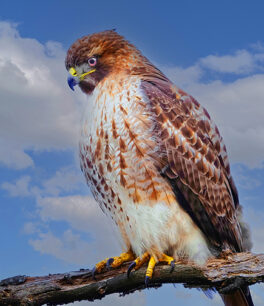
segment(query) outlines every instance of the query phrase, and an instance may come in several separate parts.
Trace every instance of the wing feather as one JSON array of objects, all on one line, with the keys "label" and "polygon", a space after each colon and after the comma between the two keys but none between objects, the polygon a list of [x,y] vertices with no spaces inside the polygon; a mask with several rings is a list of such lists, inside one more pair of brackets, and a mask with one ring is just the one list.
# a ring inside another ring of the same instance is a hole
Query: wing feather
[{"label": "wing feather", "polygon": [[228,247],[236,251],[242,251],[242,241],[240,228],[236,213],[239,203],[237,192],[231,174],[225,145],[217,127],[212,121],[207,111],[192,97],[177,88],[168,80],[156,78],[142,80],[142,88],[148,99],[148,106],[153,118],[153,133],[156,138],[162,158],[161,164],[165,166],[161,171],[170,183],[182,206],[187,211],[209,240],[214,246],[222,249]]}]

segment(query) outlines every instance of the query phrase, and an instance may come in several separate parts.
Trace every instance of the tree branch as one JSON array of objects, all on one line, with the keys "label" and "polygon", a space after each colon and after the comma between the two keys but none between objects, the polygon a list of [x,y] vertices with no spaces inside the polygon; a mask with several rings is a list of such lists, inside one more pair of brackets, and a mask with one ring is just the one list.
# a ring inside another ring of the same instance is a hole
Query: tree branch
[{"label": "tree branch", "polygon": [[[17,276],[0,281],[0,305],[42,305],[46,303],[53,305],[63,304],[75,301],[86,300],[92,301],[113,293],[127,294],[145,288],[144,281],[146,267],[142,267],[137,271],[132,272],[128,280],[126,273],[129,264],[123,264],[120,268],[108,270],[96,275],[96,280],[92,280],[91,270],[81,269],[80,271],[39,277]],[[226,254],[225,258],[209,260],[204,267],[198,267],[193,264],[181,262],[176,264],[174,271],[170,273],[170,266],[158,264],[155,268],[152,280],[149,287],[158,287],[165,283],[183,283],[185,287],[193,287],[205,289],[215,289],[222,293],[228,293],[243,285],[250,285],[264,281],[264,254],[240,253],[235,254]]]}]

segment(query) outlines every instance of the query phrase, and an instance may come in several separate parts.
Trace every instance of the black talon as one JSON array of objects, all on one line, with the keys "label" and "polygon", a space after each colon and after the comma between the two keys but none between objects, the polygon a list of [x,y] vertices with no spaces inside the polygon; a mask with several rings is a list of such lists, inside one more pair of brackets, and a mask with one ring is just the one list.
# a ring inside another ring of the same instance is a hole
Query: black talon
[{"label": "black talon", "polygon": [[127,275],[128,279],[132,270],[136,265],[136,263],[134,260],[129,266],[127,271]]},{"label": "black talon", "polygon": [[150,277],[149,276],[145,276],[145,286],[148,287],[150,279]]},{"label": "black talon", "polygon": [[92,279],[95,280],[96,280],[96,279],[95,275],[97,271],[96,270],[96,266],[92,269],[91,273],[92,271]]},{"label": "black talon", "polygon": [[171,261],[170,265],[171,265],[170,273],[172,273],[175,267],[175,261]]},{"label": "black talon", "polygon": [[107,260],[106,267],[108,270],[111,268],[111,264],[114,262],[114,258],[110,258]]}]

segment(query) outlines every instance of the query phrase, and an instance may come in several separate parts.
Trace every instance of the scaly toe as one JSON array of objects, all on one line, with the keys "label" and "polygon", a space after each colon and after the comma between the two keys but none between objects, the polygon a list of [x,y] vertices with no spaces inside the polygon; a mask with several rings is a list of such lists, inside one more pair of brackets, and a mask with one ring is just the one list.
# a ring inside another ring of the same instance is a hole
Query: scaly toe
[{"label": "scaly toe", "polygon": [[129,266],[127,272],[127,277],[129,277],[132,270],[134,269],[136,270],[140,268],[143,264],[147,262],[150,256],[146,251],[141,257],[137,257]]},{"label": "scaly toe", "polygon": [[148,265],[145,278],[145,281],[146,287],[147,285],[149,282],[149,281],[152,277],[153,273],[156,263],[156,261],[154,257],[152,256],[151,256],[149,261],[148,264]]},{"label": "scaly toe", "polygon": [[95,274],[97,274],[103,271],[105,268],[109,270],[111,266],[111,268],[116,268],[120,266],[125,262],[130,261],[135,259],[135,257],[132,251],[130,250],[127,252],[123,253],[116,257],[107,258],[97,263],[93,269],[92,270],[92,277],[95,281]]},{"label": "scaly toe", "polygon": [[110,258],[109,258],[108,262],[108,266],[114,268],[116,268],[122,265],[123,263],[131,261],[135,259],[135,256],[132,251],[128,251],[128,252],[120,254],[121,255],[116,257]]},{"label": "scaly toe", "polygon": [[146,273],[145,282],[146,286],[148,286],[149,282],[152,277],[156,263],[159,262],[165,262],[171,266],[171,268],[170,272],[172,272],[175,266],[175,263],[174,258],[165,254],[161,254],[158,259],[157,262],[154,256],[151,256],[149,261]]}]

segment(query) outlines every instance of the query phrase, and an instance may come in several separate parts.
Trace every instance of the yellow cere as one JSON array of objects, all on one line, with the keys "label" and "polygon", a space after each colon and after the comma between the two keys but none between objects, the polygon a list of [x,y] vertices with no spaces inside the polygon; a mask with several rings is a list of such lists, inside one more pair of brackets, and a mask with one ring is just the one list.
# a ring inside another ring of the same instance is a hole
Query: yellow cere
[{"label": "yellow cere", "polygon": [[[79,76],[80,80],[83,80],[85,76],[96,71],[96,69],[94,69],[89,71],[85,73],[84,73]],[[75,68],[71,67],[69,70],[69,72],[71,75],[76,77],[77,76],[78,76],[77,72]]]},{"label": "yellow cere", "polygon": [[69,70],[69,73],[74,76],[77,76],[77,72],[72,66]]}]

